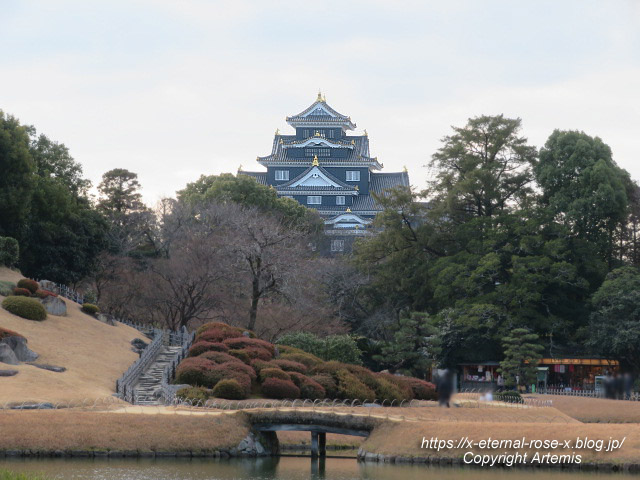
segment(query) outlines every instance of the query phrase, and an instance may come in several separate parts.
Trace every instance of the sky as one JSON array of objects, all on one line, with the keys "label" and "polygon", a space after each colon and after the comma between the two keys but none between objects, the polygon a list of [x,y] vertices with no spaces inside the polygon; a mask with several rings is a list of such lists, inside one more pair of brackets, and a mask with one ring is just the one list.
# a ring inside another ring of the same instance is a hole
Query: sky
[{"label": "sky", "polygon": [[603,139],[612,148],[615,161],[640,181],[640,0],[482,0],[388,0],[303,2],[299,1],[111,0],[0,0],[0,109],[68,147],[95,185],[105,171],[121,167],[137,172],[147,204],[171,195],[203,174],[263,169],[254,159],[270,154],[274,131],[293,132],[284,120],[312,104],[321,89],[329,105],[358,123],[357,134],[368,131],[372,152],[389,172],[407,168],[413,185],[419,190],[424,188],[430,172],[425,166],[453,126],[463,126],[471,116],[501,114],[522,119],[522,134],[540,148],[554,129],[580,130]]}]

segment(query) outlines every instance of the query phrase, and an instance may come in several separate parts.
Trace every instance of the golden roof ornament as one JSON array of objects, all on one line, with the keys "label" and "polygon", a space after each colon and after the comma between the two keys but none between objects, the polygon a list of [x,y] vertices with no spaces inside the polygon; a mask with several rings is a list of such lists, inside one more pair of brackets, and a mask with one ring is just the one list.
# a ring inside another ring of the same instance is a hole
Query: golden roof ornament
[{"label": "golden roof ornament", "polygon": [[314,155],[312,163],[312,166],[319,166],[319,163],[317,155]]},{"label": "golden roof ornament", "polygon": [[403,172],[407,173],[408,171],[408,170],[405,164],[403,167]]},{"label": "golden roof ornament", "polygon": [[321,90],[319,90],[318,93],[317,97],[316,102],[324,102],[324,100],[322,96]]},{"label": "golden roof ornament", "polygon": [[355,185],[355,190],[358,191],[359,191],[359,186],[357,185]]},{"label": "golden roof ornament", "polygon": [[367,137],[368,137],[368,133],[366,129],[364,131],[364,136]]},{"label": "golden roof ornament", "polygon": [[279,128],[277,128],[275,132],[275,135],[278,136],[280,132],[279,133]]},{"label": "golden roof ornament", "polygon": [[351,213],[351,209],[348,207],[347,206],[346,213]]}]

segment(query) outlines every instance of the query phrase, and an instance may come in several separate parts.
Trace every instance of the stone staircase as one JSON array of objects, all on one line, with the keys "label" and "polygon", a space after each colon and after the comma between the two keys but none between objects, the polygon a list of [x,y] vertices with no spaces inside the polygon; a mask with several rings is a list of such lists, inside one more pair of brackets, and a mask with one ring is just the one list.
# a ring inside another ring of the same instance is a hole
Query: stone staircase
[{"label": "stone staircase", "polygon": [[181,350],[181,346],[163,346],[154,360],[144,372],[140,376],[137,383],[134,388],[135,399],[134,403],[140,405],[161,405],[162,403],[159,398],[162,376],[165,368]]}]

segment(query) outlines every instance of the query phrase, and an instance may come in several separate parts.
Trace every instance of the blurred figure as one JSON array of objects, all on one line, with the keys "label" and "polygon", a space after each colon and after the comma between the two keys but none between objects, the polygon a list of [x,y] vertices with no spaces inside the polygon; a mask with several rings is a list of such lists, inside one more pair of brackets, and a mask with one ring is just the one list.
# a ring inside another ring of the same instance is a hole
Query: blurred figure
[{"label": "blurred figure", "polygon": [[631,399],[634,382],[634,380],[633,376],[629,373],[625,373],[623,378],[625,399]]},{"label": "blurred figure", "polygon": [[439,397],[439,406],[450,408],[450,401],[453,391],[454,387],[453,382],[453,374],[448,368],[443,371],[438,375],[437,380],[437,389]]}]

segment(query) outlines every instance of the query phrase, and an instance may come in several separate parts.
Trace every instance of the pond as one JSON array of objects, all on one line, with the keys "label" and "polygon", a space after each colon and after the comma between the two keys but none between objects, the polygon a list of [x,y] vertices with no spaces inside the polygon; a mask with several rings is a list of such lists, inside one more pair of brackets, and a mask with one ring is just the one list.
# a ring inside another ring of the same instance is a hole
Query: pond
[{"label": "pond", "polygon": [[487,469],[451,467],[439,467],[358,463],[354,458],[332,458],[312,460],[308,457],[279,457],[281,458],[220,460],[212,459],[9,459],[0,460],[0,468],[22,473],[42,474],[49,479],[80,480],[280,480],[326,479],[331,480],[369,479],[374,480],[422,480],[430,478],[440,480],[492,480],[511,479],[520,480],[575,480],[579,478],[594,480],[620,478],[626,475],[589,472],[564,472],[544,469],[518,470],[497,468]]}]

